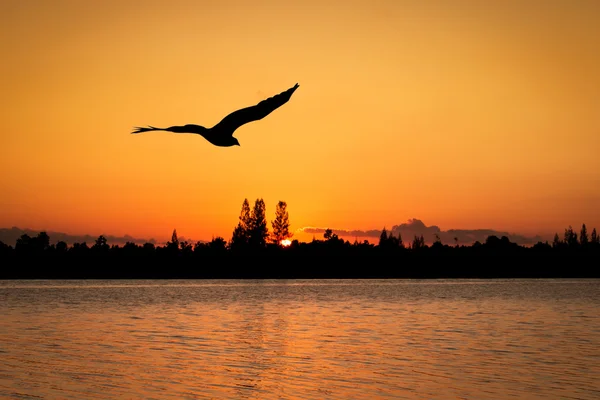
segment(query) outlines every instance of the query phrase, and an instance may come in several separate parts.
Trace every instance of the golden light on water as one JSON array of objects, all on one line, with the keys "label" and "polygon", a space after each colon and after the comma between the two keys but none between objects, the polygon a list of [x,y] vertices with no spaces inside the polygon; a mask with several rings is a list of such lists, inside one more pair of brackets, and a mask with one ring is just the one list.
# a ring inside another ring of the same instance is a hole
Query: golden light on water
[{"label": "golden light on water", "polygon": [[280,242],[282,246],[287,247],[291,245],[291,241],[289,239],[285,239]]}]

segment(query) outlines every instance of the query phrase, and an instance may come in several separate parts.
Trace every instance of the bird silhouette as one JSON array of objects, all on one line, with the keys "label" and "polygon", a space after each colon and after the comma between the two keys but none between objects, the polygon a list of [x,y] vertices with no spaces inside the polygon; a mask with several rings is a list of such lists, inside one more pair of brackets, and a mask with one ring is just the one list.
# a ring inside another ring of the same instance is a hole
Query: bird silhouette
[{"label": "bird silhouette", "polygon": [[237,138],[233,137],[234,132],[241,126],[250,122],[262,119],[287,102],[298,87],[298,82],[294,86],[278,94],[264,100],[255,105],[237,110],[224,117],[221,121],[211,128],[207,128],[199,125],[189,124],[182,126],[173,126],[166,128],[159,128],[151,126],[145,127],[135,127],[131,133],[135,134],[150,131],[168,131],[178,133],[189,133],[198,134],[204,137],[207,141],[216,146],[224,147],[239,146],[239,142]]}]

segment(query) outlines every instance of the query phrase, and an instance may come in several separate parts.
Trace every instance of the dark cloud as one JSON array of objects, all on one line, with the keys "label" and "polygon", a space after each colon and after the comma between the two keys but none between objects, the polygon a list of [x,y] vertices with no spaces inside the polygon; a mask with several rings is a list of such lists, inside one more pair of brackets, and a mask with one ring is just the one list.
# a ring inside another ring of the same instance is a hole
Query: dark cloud
[{"label": "dark cloud", "polygon": [[[508,237],[510,241],[523,245],[532,245],[540,241],[551,240],[551,238],[544,238],[538,235],[531,237],[519,234],[489,229],[451,229],[443,232],[437,225],[426,226],[421,220],[412,218],[406,223],[394,225],[390,228],[386,228],[388,234],[391,233],[395,236],[401,235],[404,242],[407,243],[411,242],[415,236],[423,236],[426,243],[432,244],[436,239],[436,234],[444,244],[455,244],[457,239],[458,243],[464,245],[470,245],[477,241],[484,243],[488,236]],[[350,240],[357,238],[360,240],[368,240],[372,243],[377,243],[381,234],[381,230],[349,230],[335,229],[331,228],[332,232],[343,238]],[[305,227],[299,230],[309,234],[321,235],[325,232],[326,228]]]},{"label": "dark cloud", "polygon": [[[60,241],[63,241],[69,245],[86,242],[90,246],[94,244],[96,240],[100,235],[93,236],[91,235],[75,235],[59,232],[46,231],[50,239],[50,243],[54,244]],[[26,234],[33,238],[41,232],[38,230],[14,228],[0,228],[0,241],[6,244],[13,246],[15,245],[18,238],[23,235]],[[135,238],[129,235],[120,236],[104,235],[106,237],[108,245],[122,245],[128,242],[132,242],[138,244],[143,244],[147,243],[158,244],[154,238],[149,239]]]}]

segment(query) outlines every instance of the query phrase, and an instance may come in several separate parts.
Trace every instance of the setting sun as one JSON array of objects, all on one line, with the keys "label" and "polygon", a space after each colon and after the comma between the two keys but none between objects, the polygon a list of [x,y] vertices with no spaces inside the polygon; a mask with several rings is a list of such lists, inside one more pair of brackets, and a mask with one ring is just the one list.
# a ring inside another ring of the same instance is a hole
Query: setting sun
[{"label": "setting sun", "polygon": [[[383,226],[398,233],[410,229],[404,239],[423,234],[429,244],[437,233],[444,244],[470,244],[491,231],[521,244],[549,240],[569,226],[600,227],[600,159],[596,154],[599,147],[600,65],[600,1],[507,2],[384,0],[378,2],[305,0],[246,2],[237,0],[160,2],[156,1],[49,2],[35,1],[3,1],[0,29],[2,132],[0,136],[0,228],[51,232],[53,242],[61,234],[85,237],[111,236],[110,245],[129,241],[167,243],[174,228],[190,243],[220,237],[230,241],[239,216],[240,201],[264,198],[267,220],[272,220],[279,200],[290,205],[290,221],[299,243],[321,238],[327,228],[344,240],[378,242]],[[214,146],[199,135],[171,131],[130,134],[138,126],[166,127],[193,125],[212,128],[233,111],[253,106],[299,83],[290,101],[264,118],[244,125],[235,133],[239,146]]]},{"label": "setting sun", "polygon": [[600,107],[600,0],[98,0],[0,0],[0,327],[0,398],[151,398],[159,400],[182,398],[391,398],[600,399]]}]

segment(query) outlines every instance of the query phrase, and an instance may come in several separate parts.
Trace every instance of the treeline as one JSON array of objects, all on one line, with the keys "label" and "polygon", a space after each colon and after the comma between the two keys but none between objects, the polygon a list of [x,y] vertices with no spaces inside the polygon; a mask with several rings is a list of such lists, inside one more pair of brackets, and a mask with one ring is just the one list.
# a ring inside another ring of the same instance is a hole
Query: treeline
[{"label": "treeline", "polygon": [[179,240],[175,229],[170,241],[163,245],[126,243],[122,246],[109,244],[104,236],[99,236],[91,247],[85,242],[68,246],[66,242],[50,243],[50,238],[44,231],[33,237],[22,235],[13,246],[0,242],[0,279],[15,279],[176,278],[509,278],[600,277],[600,244],[596,229],[589,234],[584,223],[578,235],[569,225],[562,236],[556,234],[552,243],[540,242],[529,248],[512,242],[506,237],[489,236],[484,243],[476,242],[472,245],[444,244],[437,237],[432,245],[426,244],[423,236],[415,236],[405,243],[401,235],[395,236],[383,229],[378,244],[343,240],[328,228],[322,239],[314,239],[307,243],[291,240],[289,216],[286,203],[281,201],[277,204],[275,218],[271,223],[272,231],[267,228],[264,200],[257,199],[252,209],[245,198],[238,222],[229,241],[221,237],[214,238],[209,242],[192,243]]}]

